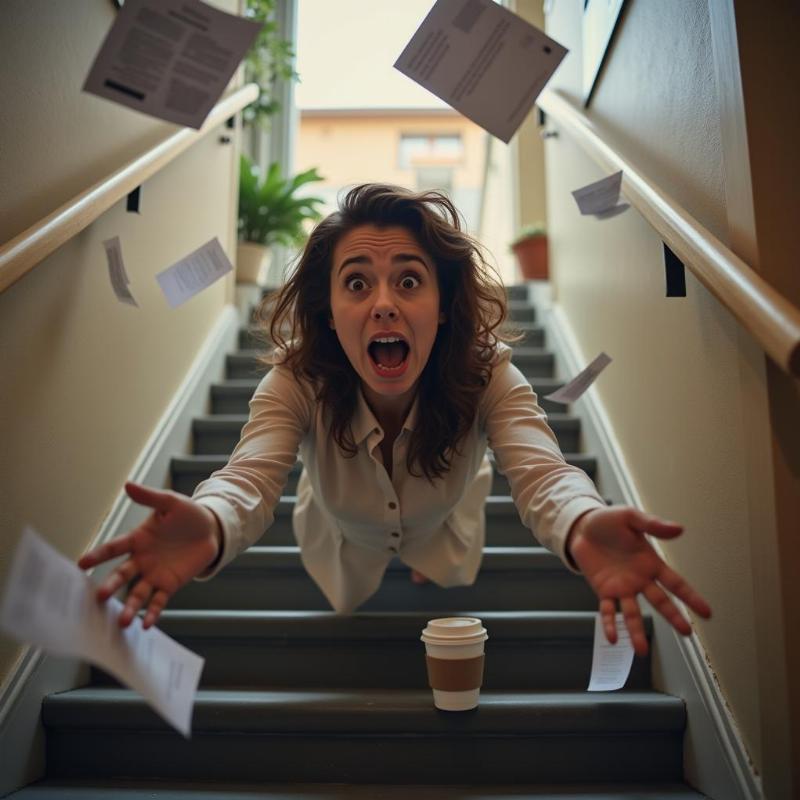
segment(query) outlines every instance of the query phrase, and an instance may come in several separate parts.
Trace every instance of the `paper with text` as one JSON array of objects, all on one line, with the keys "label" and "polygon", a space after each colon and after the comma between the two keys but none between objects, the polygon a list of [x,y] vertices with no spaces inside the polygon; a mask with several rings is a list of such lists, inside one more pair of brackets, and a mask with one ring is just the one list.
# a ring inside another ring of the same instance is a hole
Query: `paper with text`
[{"label": "paper with text", "polygon": [[156,278],[171,308],[177,307],[208,287],[234,269],[216,237],[165,270],[157,274]]},{"label": "paper with text", "polygon": [[197,0],[128,0],[119,12],[92,65],[83,90],[160,119],[198,129],[222,93],[262,25],[257,22],[223,12]]},{"label": "paper with text", "polygon": [[574,402],[588,389],[598,376],[613,360],[602,351],[588,366],[569,382],[551,394],[545,396],[545,398],[554,402],[568,404]]},{"label": "paper with text", "polygon": [[564,47],[518,16],[491,0],[438,0],[393,66],[507,144],[524,120],[545,85],[568,51]]},{"label": "paper with text", "polygon": [[605,219],[615,216],[628,208],[630,204],[624,203],[619,203],[619,198],[623,173],[619,171],[607,177],[572,192],[582,215],[593,215],[600,219]]},{"label": "paper with text", "polygon": [[127,629],[120,629],[117,620],[124,605],[114,597],[101,605],[96,601],[94,584],[79,567],[56,550],[30,527],[26,527],[14,555],[0,610],[0,630],[20,641],[38,646],[55,655],[80,658],[99,665],[123,683],[139,692],[157,713],[188,738],[191,732],[191,715],[204,660],[154,627],[144,631],[138,616]]},{"label": "paper with text", "polygon": [[594,642],[592,666],[588,691],[611,691],[623,688],[628,678],[633,662],[634,652],[629,633],[625,625],[623,614],[619,613],[615,615],[617,634],[617,643],[613,645],[608,642],[602,622],[601,614],[597,613],[595,620]]},{"label": "paper with text", "polygon": [[130,291],[129,286],[130,281],[124,265],[119,237],[114,237],[102,243],[106,253],[109,276],[113,290],[117,298],[121,302],[138,307],[138,304]]}]

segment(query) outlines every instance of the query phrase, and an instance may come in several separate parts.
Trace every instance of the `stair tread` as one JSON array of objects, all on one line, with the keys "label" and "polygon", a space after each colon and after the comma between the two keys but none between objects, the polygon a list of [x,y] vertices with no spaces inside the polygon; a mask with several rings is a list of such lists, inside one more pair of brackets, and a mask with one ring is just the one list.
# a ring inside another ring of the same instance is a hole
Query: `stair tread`
[{"label": "stair tread", "polygon": [[[484,546],[481,574],[485,575],[493,571],[518,572],[542,571],[563,573],[563,577],[583,581],[582,576],[568,572],[558,556],[545,548],[536,546],[518,547]],[[272,569],[306,570],[302,564],[299,546],[265,546],[253,545],[241,553],[226,567],[226,571],[262,569],[266,566]],[[397,558],[392,558],[386,569],[387,573],[408,571],[408,567]],[[433,584],[418,586],[420,592],[432,589],[439,589]]]},{"label": "stair tread", "polygon": [[[338,644],[344,640],[360,642],[381,641],[418,642],[420,633],[433,613],[424,611],[360,612],[347,616],[328,611],[264,610],[223,610],[167,609],[161,614],[159,627],[173,637],[197,635],[219,639],[256,636],[259,642],[269,636],[285,639],[331,638]],[[489,631],[490,641],[487,648],[502,640],[533,639],[555,641],[593,638],[596,613],[592,611],[460,611],[459,616],[478,616]],[[648,635],[652,630],[652,617],[644,616],[644,622]]]},{"label": "stair tread", "polygon": [[[474,712],[451,714],[434,709],[430,689],[362,689],[342,688],[298,690],[282,688],[260,689],[199,689],[196,693],[192,728],[195,732],[227,730],[278,733],[304,732],[352,733],[517,734],[567,733],[578,736],[592,732],[615,733],[681,732],[685,726],[684,700],[655,691],[581,692],[482,691],[480,705]],[[168,728],[136,691],[113,687],[85,687],[47,696],[42,707],[42,722],[49,727],[124,729]]]},{"label": "stair tread", "polygon": [[9,800],[119,800],[197,800],[201,795],[204,800],[407,800],[411,796],[418,800],[522,800],[526,798],[538,800],[700,800],[705,797],[683,784],[585,784],[531,785],[519,784],[477,785],[447,785],[413,784],[403,785],[349,784],[224,784],[207,781],[195,782],[147,780],[111,780],[105,781],[45,780],[10,795]]},{"label": "stair tread", "polygon": [[[248,420],[248,414],[244,413],[217,413],[194,417],[193,422],[194,426],[212,427],[216,428],[231,427],[237,425],[241,426]],[[580,418],[576,415],[564,412],[552,412],[547,414],[548,422],[552,427],[580,427]]]}]

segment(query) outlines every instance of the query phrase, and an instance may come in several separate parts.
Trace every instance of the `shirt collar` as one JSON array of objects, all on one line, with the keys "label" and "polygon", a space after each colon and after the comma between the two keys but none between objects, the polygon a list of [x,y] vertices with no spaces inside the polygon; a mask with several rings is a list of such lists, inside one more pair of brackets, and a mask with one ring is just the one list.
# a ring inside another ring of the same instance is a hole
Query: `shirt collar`
[{"label": "shirt collar", "polygon": [[[364,396],[363,391],[359,387],[357,398],[357,406],[351,424],[355,445],[358,446],[373,432],[382,428],[376,419]],[[419,400],[416,396],[402,427],[403,430],[413,431],[416,425],[418,414],[418,406]]]}]

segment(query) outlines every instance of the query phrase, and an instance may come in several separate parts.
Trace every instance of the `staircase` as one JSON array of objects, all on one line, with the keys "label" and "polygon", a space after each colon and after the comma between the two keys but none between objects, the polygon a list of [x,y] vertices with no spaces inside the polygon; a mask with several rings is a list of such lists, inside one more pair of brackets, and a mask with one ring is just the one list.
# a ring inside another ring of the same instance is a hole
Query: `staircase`
[{"label": "staircase", "polygon": [[[42,711],[47,737],[47,778],[12,795],[16,800],[84,800],[88,798],[241,800],[436,799],[510,800],[514,798],[639,799],[702,797],[682,783],[682,747],[686,716],[683,700],[652,690],[649,658],[637,659],[624,691],[588,694],[596,601],[583,579],[568,572],[521,524],[504,478],[497,473],[487,509],[487,547],[476,585],[450,589],[411,584],[408,567],[392,562],[379,591],[353,617],[337,617],[303,569],[290,527],[298,471],[291,474],[272,529],[209,583],[194,583],[181,590],[161,618],[160,629],[207,659],[194,711],[192,739],[188,742],[170,728],[135,694],[94,669],[90,686],[46,697]],[[481,706],[474,712],[436,712],[427,683],[420,632],[429,618],[452,614],[480,616],[489,632]],[[173,488],[186,494],[227,460],[247,416],[247,403],[258,381],[249,329],[242,329],[239,352],[228,355],[226,381],[211,388],[211,415],[194,421],[194,454],[172,459]],[[523,286],[508,289],[513,317],[524,327],[527,339],[515,348],[514,361],[531,379],[568,461],[594,476],[596,461],[580,451],[580,420],[540,398],[560,385],[552,376],[554,363]]]}]

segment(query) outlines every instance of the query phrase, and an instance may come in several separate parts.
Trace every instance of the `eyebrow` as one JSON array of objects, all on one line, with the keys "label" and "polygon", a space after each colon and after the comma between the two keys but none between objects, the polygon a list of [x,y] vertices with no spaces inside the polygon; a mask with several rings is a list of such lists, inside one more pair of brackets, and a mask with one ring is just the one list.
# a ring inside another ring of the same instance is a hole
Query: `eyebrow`
[{"label": "eyebrow", "polygon": [[[392,257],[392,264],[403,263],[414,261],[423,265],[429,273],[430,269],[423,259],[418,255],[410,253],[400,253]],[[368,256],[364,255],[348,257],[340,266],[337,275],[341,273],[345,268],[351,264],[363,264],[367,265],[372,264],[372,259]]]}]

